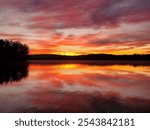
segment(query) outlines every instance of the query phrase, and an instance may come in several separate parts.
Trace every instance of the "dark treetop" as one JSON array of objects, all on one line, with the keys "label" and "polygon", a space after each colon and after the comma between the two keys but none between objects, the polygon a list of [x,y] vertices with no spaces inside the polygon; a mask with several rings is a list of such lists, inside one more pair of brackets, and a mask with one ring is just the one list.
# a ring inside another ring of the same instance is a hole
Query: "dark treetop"
[{"label": "dark treetop", "polygon": [[17,41],[4,40],[0,39],[0,61],[25,61],[27,58],[28,52],[29,54],[29,48],[28,46]]}]

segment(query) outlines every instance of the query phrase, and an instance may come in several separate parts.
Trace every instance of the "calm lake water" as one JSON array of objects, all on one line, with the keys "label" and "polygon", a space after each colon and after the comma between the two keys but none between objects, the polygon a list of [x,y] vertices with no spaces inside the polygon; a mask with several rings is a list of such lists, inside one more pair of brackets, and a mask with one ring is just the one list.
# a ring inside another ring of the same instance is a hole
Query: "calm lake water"
[{"label": "calm lake water", "polygon": [[109,62],[109,63],[101,61],[97,62],[89,61],[84,63],[76,62],[65,63],[46,62],[39,61],[35,63],[25,63],[15,64],[11,63],[7,64],[0,64],[0,112],[150,112],[150,65],[145,64],[129,63],[117,63]]}]

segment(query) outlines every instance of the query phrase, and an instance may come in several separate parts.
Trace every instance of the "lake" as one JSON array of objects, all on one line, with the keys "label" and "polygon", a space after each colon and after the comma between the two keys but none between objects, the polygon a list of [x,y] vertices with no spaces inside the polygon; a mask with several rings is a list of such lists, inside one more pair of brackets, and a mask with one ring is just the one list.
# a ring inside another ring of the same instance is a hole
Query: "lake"
[{"label": "lake", "polygon": [[99,113],[110,112],[150,112],[150,64],[146,62],[138,61],[139,62],[103,61],[69,61],[30,61],[27,63],[0,63],[0,113],[7,112],[57,112],[95,112]]}]

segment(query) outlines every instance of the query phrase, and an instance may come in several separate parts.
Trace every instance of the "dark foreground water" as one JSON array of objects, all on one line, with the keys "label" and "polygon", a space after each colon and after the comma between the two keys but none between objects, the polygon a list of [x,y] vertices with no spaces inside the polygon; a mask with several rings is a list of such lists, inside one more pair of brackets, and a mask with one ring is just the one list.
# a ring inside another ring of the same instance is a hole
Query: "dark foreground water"
[{"label": "dark foreground water", "polygon": [[17,63],[8,63],[10,64],[2,63],[0,65],[0,112],[150,112],[150,65],[146,63],[139,62],[133,63],[129,62],[121,63],[123,62],[88,61],[80,63],[80,61],[76,62],[69,62],[69,63],[61,61],[61,63],[54,62],[48,61],[49,62],[43,61],[32,62],[28,63]]}]

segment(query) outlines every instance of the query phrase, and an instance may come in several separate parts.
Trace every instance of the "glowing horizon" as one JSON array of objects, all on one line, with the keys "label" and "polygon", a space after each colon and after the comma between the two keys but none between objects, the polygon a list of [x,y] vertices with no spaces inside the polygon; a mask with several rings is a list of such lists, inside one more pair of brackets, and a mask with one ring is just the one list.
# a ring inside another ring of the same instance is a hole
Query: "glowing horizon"
[{"label": "glowing horizon", "polygon": [[130,2],[126,1],[112,0],[58,0],[28,0],[24,1],[16,0],[0,0],[1,11],[0,16],[0,39],[16,40],[26,44],[30,47],[30,54],[55,54],[71,56],[79,55],[94,54],[113,54],[117,55],[128,54],[150,54],[150,17],[149,13],[150,11],[149,4],[150,4],[149,0],[131,0]]}]

